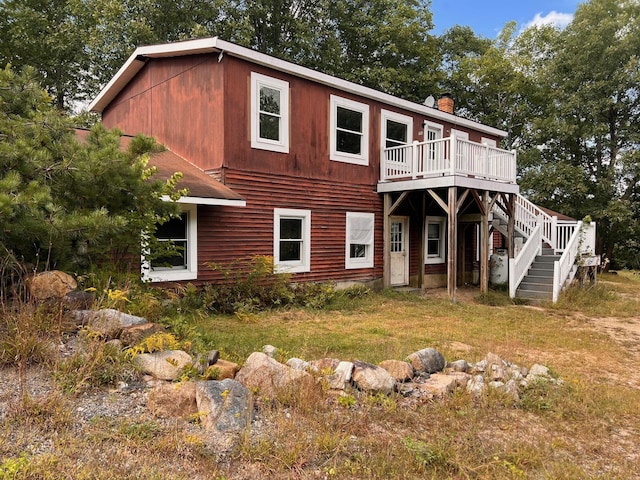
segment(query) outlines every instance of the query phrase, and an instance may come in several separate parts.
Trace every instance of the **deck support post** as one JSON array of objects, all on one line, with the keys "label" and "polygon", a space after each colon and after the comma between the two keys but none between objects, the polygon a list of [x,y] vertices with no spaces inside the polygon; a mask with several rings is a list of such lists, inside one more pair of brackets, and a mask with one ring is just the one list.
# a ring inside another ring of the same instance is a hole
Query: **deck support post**
[{"label": "deck support post", "polygon": [[447,207],[448,221],[447,267],[448,293],[452,301],[456,302],[457,276],[457,187],[449,187],[448,194],[448,203]]},{"label": "deck support post", "polygon": [[482,210],[479,239],[480,245],[480,289],[481,293],[487,293],[489,284],[489,217],[490,207],[489,192],[484,190],[482,197]]},{"label": "deck support post", "polygon": [[426,197],[427,193],[423,190],[422,194],[421,217],[421,230],[419,252],[419,261],[418,280],[418,284],[419,288],[424,289],[425,285],[424,283],[425,275],[425,262],[426,240]]},{"label": "deck support post", "polygon": [[391,288],[391,262],[390,251],[391,247],[390,242],[390,225],[391,203],[392,199],[390,193],[385,193],[383,199],[383,288]]},{"label": "deck support post", "polygon": [[507,244],[508,258],[510,259],[514,258],[514,248],[515,226],[515,194],[509,194],[508,197],[507,209],[508,213],[508,232]]}]

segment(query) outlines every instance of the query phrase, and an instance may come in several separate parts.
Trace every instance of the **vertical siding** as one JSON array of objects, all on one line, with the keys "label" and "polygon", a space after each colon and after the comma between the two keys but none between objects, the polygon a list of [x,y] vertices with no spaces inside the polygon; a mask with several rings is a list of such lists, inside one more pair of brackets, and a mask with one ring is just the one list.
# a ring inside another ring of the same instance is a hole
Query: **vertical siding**
[{"label": "vertical siding", "polygon": [[212,55],[196,55],[149,61],[146,65],[103,113],[103,123],[109,128],[118,127],[126,133],[132,135],[143,133],[154,137],[173,151],[203,169],[219,168],[222,164],[224,148],[225,130],[223,103],[224,89],[222,67]]}]

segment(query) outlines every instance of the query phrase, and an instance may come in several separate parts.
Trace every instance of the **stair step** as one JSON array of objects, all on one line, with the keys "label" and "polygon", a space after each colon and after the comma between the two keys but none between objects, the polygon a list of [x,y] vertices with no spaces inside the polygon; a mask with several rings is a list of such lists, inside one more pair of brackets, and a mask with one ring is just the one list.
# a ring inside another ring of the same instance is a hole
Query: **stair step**
[{"label": "stair step", "polygon": [[553,275],[533,275],[529,274],[524,277],[521,283],[528,282],[526,283],[537,284],[548,285],[553,283]]},{"label": "stair step", "polygon": [[553,292],[553,283],[546,284],[527,282],[526,280],[521,282],[519,288],[529,291],[542,292]]},{"label": "stair step", "polygon": [[516,298],[522,298],[532,300],[552,300],[552,292],[544,292],[529,290],[522,289],[518,289],[516,293]]},{"label": "stair step", "polygon": [[553,263],[561,258],[560,257],[559,255],[538,255],[537,257],[536,255],[534,262],[547,263]]}]

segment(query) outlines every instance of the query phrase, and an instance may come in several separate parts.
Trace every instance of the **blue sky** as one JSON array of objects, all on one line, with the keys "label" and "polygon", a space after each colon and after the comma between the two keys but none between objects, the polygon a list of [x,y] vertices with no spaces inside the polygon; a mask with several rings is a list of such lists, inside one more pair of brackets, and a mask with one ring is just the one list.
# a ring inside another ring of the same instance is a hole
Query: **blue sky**
[{"label": "blue sky", "polygon": [[577,7],[583,1],[573,0],[432,0],[432,6],[434,29],[432,33],[440,35],[448,29],[457,24],[470,26],[476,34],[493,39],[497,36],[501,29],[508,21],[515,20],[520,30],[532,23],[552,23],[563,26],[570,22]]}]

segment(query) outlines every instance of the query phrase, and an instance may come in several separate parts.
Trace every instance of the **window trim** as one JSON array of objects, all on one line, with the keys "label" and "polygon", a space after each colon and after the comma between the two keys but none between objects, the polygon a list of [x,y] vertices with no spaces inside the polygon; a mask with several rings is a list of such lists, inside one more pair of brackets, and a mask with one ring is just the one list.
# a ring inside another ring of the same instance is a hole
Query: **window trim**
[{"label": "window trim", "polygon": [[[311,267],[310,261],[311,253],[311,210],[274,208],[274,225],[273,248],[274,270],[277,273],[296,273],[311,272]],[[301,259],[298,261],[280,261],[280,220],[283,218],[298,218],[302,220],[302,238]]]},{"label": "window trim", "polygon": [[158,270],[153,270],[149,261],[144,256],[144,247],[141,266],[142,276],[145,281],[156,282],[163,282],[193,280],[197,279],[198,273],[198,258],[197,235],[197,204],[180,204],[181,211],[187,214],[187,268],[165,268]]},{"label": "window trim", "polygon": [[[368,166],[369,162],[369,105],[334,95],[330,95],[330,160],[359,165]],[[345,152],[337,151],[337,111],[338,107],[358,112],[362,115],[362,128],[360,144],[361,148],[359,154],[352,154]]]},{"label": "window trim", "polygon": [[[251,147],[257,149],[272,151],[283,153],[289,153],[290,122],[289,105],[289,82],[264,75],[255,72],[251,72],[251,99],[250,103],[251,113]],[[271,88],[279,91],[281,95],[280,114],[280,139],[276,141],[269,139],[259,137],[260,101],[259,103],[260,90],[263,86]]]},{"label": "window trim", "polygon": [[[375,222],[375,213],[357,212],[346,212],[345,243],[345,269],[350,269],[373,268],[374,266]],[[372,223],[371,244],[365,244],[365,257],[360,257],[352,258],[350,252],[350,248],[351,244],[349,240],[351,231],[351,219],[356,218],[370,218]]]},{"label": "window trim", "polygon": [[489,147],[493,148],[497,148],[497,141],[494,139],[489,138],[485,137],[481,137],[481,141],[480,143]]},{"label": "window trim", "polygon": [[[425,239],[424,252],[425,264],[440,264],[445,262],[445,254],[446,250],[445,246],[446,242],[445,234],[446,222],[446,217],[439,217],[427,216],[425,219]],[[429,255],[428,250],[428,232],[430,224],[438,224],[440,227],[440,251],[438,255]]]},{"label": "window trim", "polygon": [[386,149],[387,133],[387,122],[388,120],[407,125],[407,139],[405,144],[409,145],[413,143],[413,117],[388,110],[382,108],[381,113],[381,150]]},{"label": "window trim", "polygon": [[439,137],[438,135],[436,139],[442,139],[444,135],[444,129],[443,125],[436,123],[428,121],[424,121],[424,142],[429,141],[427,132],[430,130],[439,133]]}]

